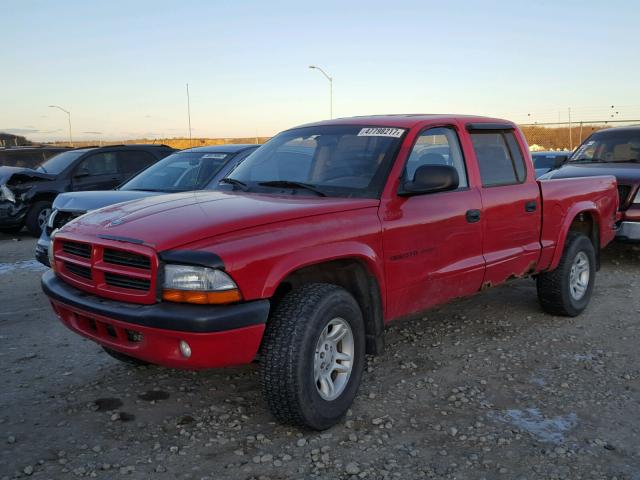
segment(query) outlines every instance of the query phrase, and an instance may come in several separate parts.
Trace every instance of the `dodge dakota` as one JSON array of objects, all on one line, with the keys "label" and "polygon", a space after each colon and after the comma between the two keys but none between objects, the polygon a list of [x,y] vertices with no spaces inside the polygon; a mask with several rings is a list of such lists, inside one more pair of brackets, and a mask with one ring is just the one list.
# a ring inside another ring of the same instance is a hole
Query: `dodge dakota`
[{"label": "dodge dakota", "polygon": [[353,402],[362,377],[365,355],[382,352],[385,325],[455,298],[467,296],[514,278],[534,277],[541,308],[555,315],[579,315],[590,301],[600,252],[613,238],[619,199],[614,176],[537,181],[524,136],[513,123],[499,119],[453,115],[389,115],[340,119],[301,126],[280,133],[219,182],[218,190],[170,194],[102,208],[73,220],[53,234],[49,253],[52,270],[43,275],[42,286],[59,318],[69,329],[100,344],[110,355],[129,363],[147,362],[175,368],[200,369],[259,362],[262,390],[271,411],[279,421],[323,430],[339,421]]}]

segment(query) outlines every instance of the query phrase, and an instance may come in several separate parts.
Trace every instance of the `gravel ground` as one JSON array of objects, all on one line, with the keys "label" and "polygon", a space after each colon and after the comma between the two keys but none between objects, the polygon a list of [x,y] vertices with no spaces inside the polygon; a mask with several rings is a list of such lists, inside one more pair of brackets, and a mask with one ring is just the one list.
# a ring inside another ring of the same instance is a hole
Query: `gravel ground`
[{"label": "gravel ground", "polygon": [[613,244],[604,256],[592,302],[585,315],[572,319],[544,315],[537,305],[534,281],[521,280],[429,312],[423,319],[395,323],[386,331],[387,353],[370,359],[359,395],[344,422],[323,434],[276,425],[261,398],[256,366],[194,373],[153,367],[127,367],[104,354],[98,346],[71,333],[57,321],[38,285],[42,269],[31,260],[35,241],[24,235],[18,241],[0,234],[0,478],[137,478],[172,479],[397,478],[640,479],[640,413],[639,314],[640,248]]}]

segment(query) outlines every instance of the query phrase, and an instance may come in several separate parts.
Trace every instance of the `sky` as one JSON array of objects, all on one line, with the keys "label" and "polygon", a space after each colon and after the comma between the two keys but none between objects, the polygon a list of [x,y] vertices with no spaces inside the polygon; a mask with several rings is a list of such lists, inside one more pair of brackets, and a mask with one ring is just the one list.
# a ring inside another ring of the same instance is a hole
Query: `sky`
[{"label": "sky", "polygon": [[294,125],[329,118],[329,81],[308,65],[318,65],[333,77],[333,117],[390,113],[459,113],[497,116],[523,123],[566,121],[571,108],[573,120],[597,120],[614,114],[621,119],[640,119],[640,102],[637,21],[640,16],[640,2],[627,0],[503,1],[376,1],[214,1],[113,0],[100,2],[74,1],[0,0],[0,130],[24,135],[39,141],[69,138],[66,114],[47,105],[59,105],[71,112],[74,139],[111,139],[188,137],[186,83],[189,87],[193,137],[242,137],[269,136]]}]

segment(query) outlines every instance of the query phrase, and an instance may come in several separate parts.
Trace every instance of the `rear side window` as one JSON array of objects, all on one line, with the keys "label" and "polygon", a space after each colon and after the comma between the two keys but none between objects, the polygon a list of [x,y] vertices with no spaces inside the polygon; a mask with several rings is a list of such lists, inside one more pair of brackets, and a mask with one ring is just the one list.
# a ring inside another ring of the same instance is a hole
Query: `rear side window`
[{"label": "rear side window", "polygon": [[119,172],[129,175],[139,172],[156,162],[155,157],[149,153],[144,151],[120,151],[118,154]]},{"label": "rear side window", "polygon": [[115,152],[101,152],[90,156],[82,161],[76,170],[76,174],[88,175],[93,176],[111,174],[117,174],[117,159],[116,161],[117,153]]},{"label": "rear side window", "polygon": [[484,131],[480,132],[472,132],[471,137],[478,162],[482,183],[485,187],[523,183],[526,177],[526,168],[523,156],[513,132],[509,131]]}]

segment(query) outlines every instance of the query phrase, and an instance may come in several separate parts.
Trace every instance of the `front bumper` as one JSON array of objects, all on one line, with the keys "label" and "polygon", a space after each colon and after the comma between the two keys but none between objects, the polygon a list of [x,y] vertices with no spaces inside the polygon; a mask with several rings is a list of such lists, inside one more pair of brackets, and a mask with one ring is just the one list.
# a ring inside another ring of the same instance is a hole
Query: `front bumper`
[{"label": "front bumper", "polygon": [[38,241],[36,246],[35,255],[36,260],[48,267],[50,267],[49,257],[48,259],[49,242],[45,241],[41,236]]},{"label": "front bumper", "polygon": [[23,225],[28,211],[27,205],[17,205],[9,201],[3,200],[0,203],[0,227],[7,227],[9,228]]},{"label": "front bumper", "polygon": [[616,230],[616,238],[617,240],[633,242],[640,242],[640,222],[628,221],[622,221],[617,225]]},{"label": "front bumper", "polygon": [[[198,369],[220,367],[249,363],[254,359],[261,342],[269,310],[269,300],[261,300],[226,306],[189,305],[165,302],[152,305],[131,304],[106,299],[82,292],[62,281],[50,270],[42,276],[42,288],[49,297],[56,314],[69,329],[102,345],[127,355],[160,365],[173,368]],[[191,357],[185,358],[180,352],[179,345],[181,341],[187,342],[191,349]]]}]

